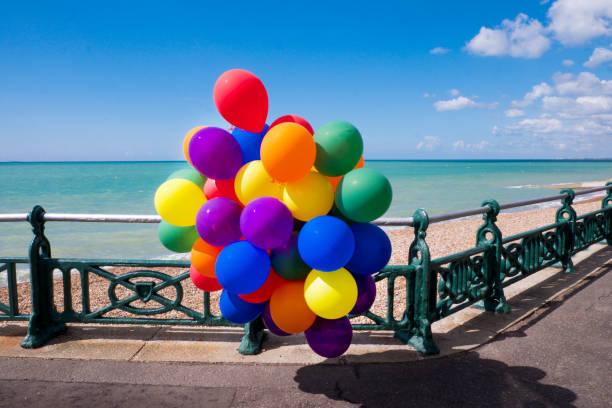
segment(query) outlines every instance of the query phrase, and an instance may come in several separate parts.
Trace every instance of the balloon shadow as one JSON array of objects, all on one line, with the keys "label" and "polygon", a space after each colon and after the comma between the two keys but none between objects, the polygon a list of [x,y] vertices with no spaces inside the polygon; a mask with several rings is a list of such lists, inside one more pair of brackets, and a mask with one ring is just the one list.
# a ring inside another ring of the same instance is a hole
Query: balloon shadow
[{"label": "balloon shadow", "polygon": [[476,352],[468,352],[453,357],[418,361],[407,363],[339,365],[330,365],[325,363],[299,368],[294,379],[302,392],[314,394],[322,394],[331,399],[356,404],[365,407],[406,407],[410,406],[431,407],[467,406],[472,407],[513,406],[527,406],[532,407],[549,406],[570,407],[577,397],[573,391],[559,386],[544,384],[540,382],[547,374],[539,368],[525,366],[510,366],[501,361],[480,358]]}]

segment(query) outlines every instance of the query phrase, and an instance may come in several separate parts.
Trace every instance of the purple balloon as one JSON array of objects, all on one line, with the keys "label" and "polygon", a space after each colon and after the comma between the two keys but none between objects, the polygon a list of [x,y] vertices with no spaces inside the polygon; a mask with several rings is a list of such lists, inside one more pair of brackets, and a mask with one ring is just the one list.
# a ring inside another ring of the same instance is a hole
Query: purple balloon
[{"label": "purple balloon", "polygon": [[202,206],[198,212],[196,218],[196,229],[200,237],[212,246],[223,247],[233,242],[238,241],[242,237],[240,229],[240,214],[242,210],[241,206],[233,200],[225,197],[218,197],[207,201]]},{"label": "purple balloon", "polygon": [[192,137],[189,143],[188,151],[189,157],[194,168],[209,178],[216,180],[233,179],[242,165],[242,154],[240,146],[235,138],[228,132],[223,129],[215,127],[207,127],[196,132]]},{"label": "purple balloon", "polygon": [[240,219],[240,228],[245,239],[257,247],[264,249],[270,249],[279,247],[285,244],[290,238],[293,228],[293,218],[292,214],[285,204],[273,197],[260,197],[248,203],[242,212]]},{"label": "purple balloon", "polygon": [[357,284],[358,291],[358,295],[356,303],[352,310],[348,313],[354,315],[359,315],[367,311],[372,305],[376,297],[376,287],[374,279],[371,275],[353,275],[354,278]]},{"label": "purple balloon", "polygon": [[342,355],[350,346],[352,339],[352,326],[347,316],[341,318],[330,320],[318,317],[310,328],[305,331],[305,336],[309,345],[314,352],[326,358],[333,358]]},{"label": "purple balloon", "polygon": [[274,322],[271,316],[270,307],[269,302],[266,302],[262,315],[263,321],[266,328],[272,333],[278,336],[288,336],[291,334],[284,331],[277,326]]}]

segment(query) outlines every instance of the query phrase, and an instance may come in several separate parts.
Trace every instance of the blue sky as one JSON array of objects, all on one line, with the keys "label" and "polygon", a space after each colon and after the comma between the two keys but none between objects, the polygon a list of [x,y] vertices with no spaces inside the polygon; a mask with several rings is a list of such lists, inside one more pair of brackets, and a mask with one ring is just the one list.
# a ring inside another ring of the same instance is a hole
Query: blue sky
[{"label": "blue sky", "polygon": [[365,140],[365,158],[445,159],[498,158],[612,158],[612,0],[575,0],[494,2],[495,1],[376,2],[309,2],[307,7],[287,2],[164,2],[52,2],[3,4],[0,20],[0,161],[123,160],[182,160],[182,138],[189,129],[198,125],[227,126],[214,107],[212,91],[215,80],[225,69],[244,68],[256,74],[265,83],[270,99],[269,121],[288,113],[304,116],[316,128],[331,120],[346,120],[358,126]]}]

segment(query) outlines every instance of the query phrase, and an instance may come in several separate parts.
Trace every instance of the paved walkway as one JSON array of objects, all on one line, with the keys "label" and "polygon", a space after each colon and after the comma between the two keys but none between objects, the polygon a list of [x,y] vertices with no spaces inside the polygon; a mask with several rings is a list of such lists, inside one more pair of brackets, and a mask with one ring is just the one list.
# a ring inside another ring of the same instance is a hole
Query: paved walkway
[{"label": "paved walkway", "polygon": [[[361,354],[360,362],[345,360],[324,361],[313,364],[215,364],[198,362],[198,355],[190,362],[123,361],[118,359],[79,360],[64,358],[37,358],[0,357],[0,406],[124,406],[137,407],[246,406],[250,407],[269,406],[313,407],[326,406],[383,406],[387,407],[426,406],[559,406],[608,407],[612,398],[610,383],[612,369],[612,272],[612,248],[607,248],[593,253],[577,267],[581,278],[568,278],[569,288],[540,307],[528,317],[506,329],[491,341],[473,350],[433,359],[403,358],[404,362],[370,364],[362,361],[386,361],[398,359],[399,351],[380,349]],[[552,285],[558,291],[558,280],[550,278],[530,289],[534,297]],[[526,298],[515,298],[515,303]],[[0,347],[6,353],[6,345]]]}]

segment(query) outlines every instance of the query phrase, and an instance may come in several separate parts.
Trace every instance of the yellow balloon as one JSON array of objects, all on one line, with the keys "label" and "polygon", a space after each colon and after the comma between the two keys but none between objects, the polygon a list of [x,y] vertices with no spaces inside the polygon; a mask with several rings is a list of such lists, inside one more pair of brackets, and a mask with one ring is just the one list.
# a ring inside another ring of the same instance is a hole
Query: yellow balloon
[{"label": "yellow balloon", "polygon": [[332,207],[334,202],[334,191],[328,179],[320,173],[311,170],[306,176],[299,180],[294,182],[288,183],[283,190],[283,195],[282,200],[292,213],[295,218],[304,221],[308,221],[315,217],[328,214]]},{"label": "yellow balloon", "polygon": [[196,217],[197,213],[206,200],[203,190],[194,183],[185,179],[171,179],[160,185],[155,194],[154,201],[156,210],[161,217],[167,222],[173,225],[183,227],[191,226],[195,225]]},{"label": "yellow balloon", "polygon": [[280,200],[282,197],[282,186],[273,180],[264,168],[261,160],[255,160],[247,163],[240,169],[235,178],[234,186],[236,194],[239,200],[245,205],[256,198],[267,196],[274,197]]},{"label": "yellow balloon", "polygon": [[337,319],[346,315],[352,310],[357,300],[358,291],[356,282],[350,273],[344,268],[331,272],[324,272],[316,270],[312,270],[306,278],[304,286],[304,295],[307,305],[316,315],[326,319]]}]

